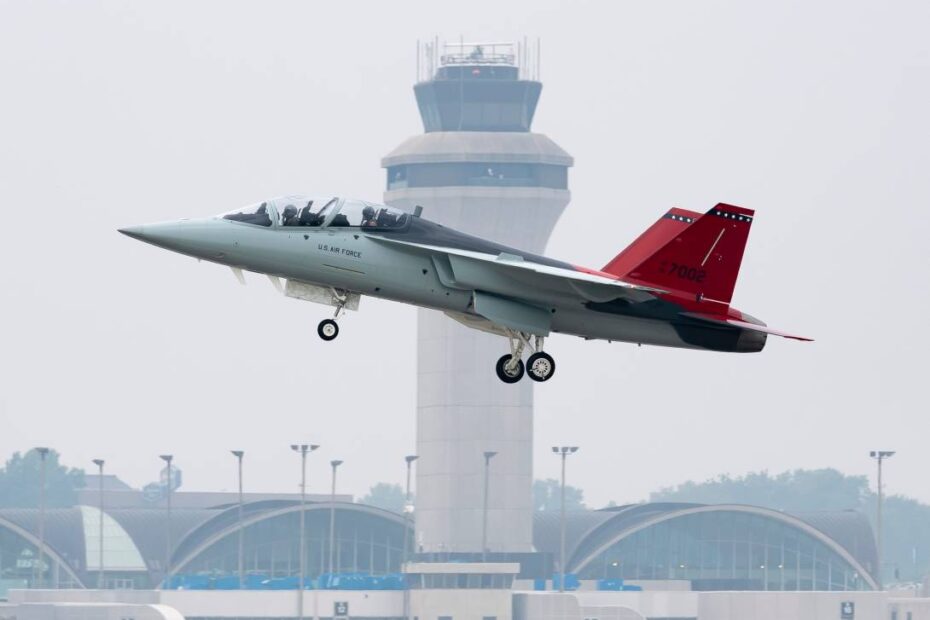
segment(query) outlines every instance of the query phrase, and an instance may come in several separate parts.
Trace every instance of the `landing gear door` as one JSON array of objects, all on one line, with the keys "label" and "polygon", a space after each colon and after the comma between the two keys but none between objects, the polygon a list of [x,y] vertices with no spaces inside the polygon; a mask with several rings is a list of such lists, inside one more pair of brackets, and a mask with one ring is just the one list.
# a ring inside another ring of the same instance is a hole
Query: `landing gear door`
[{"label": "landing gear door", "polygon": [[537,336],[549,336],[551,324],[551,313],[544,309],[498,296],[476,291],[474,295],[474,309],[477,314],[503,327]]},{"label": "landing gear door", "polygon": [[359,307],[361,294],[343,291],[328,287],[324,287],[294,280],[287,280],[284,292],[285,296],[306,301],[343,308],[348,310],[357,311]]}]

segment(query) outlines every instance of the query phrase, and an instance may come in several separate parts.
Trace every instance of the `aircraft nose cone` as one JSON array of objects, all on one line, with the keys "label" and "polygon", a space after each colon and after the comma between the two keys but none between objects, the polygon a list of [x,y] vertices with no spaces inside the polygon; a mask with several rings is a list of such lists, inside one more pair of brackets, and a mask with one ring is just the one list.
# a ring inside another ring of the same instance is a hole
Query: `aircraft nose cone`
[{"label": "aircraft nose cone", "polygon": [[217,253],[223,250],[223,240],[216,238],[213,220],[204,219],[202,220],[184,220],[172,221],[119,228],[119,232],[134,239],[165,249],[200,258],[212,259],[217,257]]},{"label": "aircraft nose cone", "polygon": [[183,229],[180,222],[165,222],[159,223],[125,227],[118,229],[119,232],[132,238],[158,246],[170,249],[175,249],[175,245],[185,240],[185,229]]},{"label": "aircraft nose cone", "polygon": [[145,226],[140,225],[138,226],[132,226],[120,228],[117,231],[129,237],[139,240],[145,240]]}]

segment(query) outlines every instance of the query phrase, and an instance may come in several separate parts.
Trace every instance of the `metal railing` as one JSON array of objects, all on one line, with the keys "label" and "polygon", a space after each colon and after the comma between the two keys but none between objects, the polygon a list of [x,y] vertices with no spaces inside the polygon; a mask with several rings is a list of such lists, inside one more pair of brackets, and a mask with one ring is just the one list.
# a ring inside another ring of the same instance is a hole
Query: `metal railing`
[{"label": "metal railing", "polygon": [[515,47],[513,43],[460,43],[456,44],[445,44],[440,60],[441,66],[472,65],[498,65],[515,66],[516,60]]}]

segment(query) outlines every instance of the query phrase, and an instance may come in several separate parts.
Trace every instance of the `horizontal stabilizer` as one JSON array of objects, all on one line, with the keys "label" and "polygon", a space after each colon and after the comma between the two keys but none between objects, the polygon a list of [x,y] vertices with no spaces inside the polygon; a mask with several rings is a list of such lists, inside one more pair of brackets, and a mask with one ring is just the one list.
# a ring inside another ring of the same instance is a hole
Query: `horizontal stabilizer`
[{"label": "horizontal stabilizer", "polygon": [[764,333],[801,341],[813,341],[812,338],[790,334],[770,328],[764,325],[739,320],[729,317],[721,315],[712,315],[697,313],[685,312],[680,315],[711,323],[730,326]]}]

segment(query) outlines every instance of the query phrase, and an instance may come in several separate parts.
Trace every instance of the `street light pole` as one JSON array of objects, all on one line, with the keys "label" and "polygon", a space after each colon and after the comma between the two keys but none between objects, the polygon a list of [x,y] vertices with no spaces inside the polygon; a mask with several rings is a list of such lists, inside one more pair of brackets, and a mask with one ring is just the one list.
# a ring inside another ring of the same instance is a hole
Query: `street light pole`
[{"label": "street light pole", "polygon": [[171,536],[171,504],[172,482],[172,467],[173,455],[167,454],[163,454],[158,457],[166,463],[166,511],[165,528],[166,544],[164,564],[164,574],[163,586],[164,588],[170,575],[170,565],[172,545]]},{"label": "street light pole", "polygon": [[877,513],[876,517],[877,525],[877,530],[876,535],[877,541],[878,563],[878,577],[880,588],[884,590],[883,569],[883,533],[882,516],[883,500],[882,469],[883,461],[895,455],[895,451],[871,451],[869,456],[877,461],[877,487],[878,491],[877,502]]},{"label": "street light pole", "polygon": [[245,581],[244,570],[244,540],[243,517],[243,461],[244,451],[240,450],[232,450],[231,452],[236,458],[238,462],[238,560],[237,564],[239,580],[239,590],[243,589]]},{"label": "street light pole", "polygon": [[[411,502],[411,478],[412,464],[418,459],[418,455],[405,455],[406,469],[405,503],[403,508],[404,516],[404,532],[402,562],[402,566],[401,570],[403,573],[404,567],[409,561],[410,541],[409,543],[410,517],[413,510],[413,506]],[[405,577],[404,598],[404,616],[405,620],[410,620],[410,606],[409,587],[407,587]]]},{"label": "street light pole", "polygon": [[412,511],[411,496],[411,477],[412,465],[419,457],[415,455],[405,456],[406,470],[405,504],[403,508],[405,521],[403,551],[403,562],[406,563],[409,558],[409,519]]},{"label": "street light pole", "polygon": [[335,505],[337,467],[344,462],[341,460],[332,460],[330,464],[332,468],[332,481],[330,503],[330,521],[329,536],[328,571],[332,576],[334,573],[334,554],[335,532]]},{"label": "street light pole", "polygon": [[102,459],[94,459],[92,462],[98,467],[99,497],[99,555],[98,560],[99,564],[98,569],[98,589],[104,589],[104,500],[104,485],[103,478],[105,461]]},{"label": "street light pole", "polygon": [[566,523],[565,519],[566,513],[565,495],[566,477],[566,460],[568,455],[573,454],[579,449],[577,446],[553,446],[552,451],[561,457],[561,477],[560,510],[560,548],[559,571],[559,592],[564,592],[566,568],[565,565],[565,543]]},{"label": "street light pole", "polygon": [[306,466],[308,453],[314,451],[319,448],[319,445],[311,444],[291,444],[291,449],[300,454],[301,459],[300,506],[300,510],[299,525],[300,529],[299,536],[299,549],[300,553],[299,564],[298,613],[298,620],[303,620],[304,616],[304,593],[306,569],[306,548],[305,525],[306,483]]},{"label": "street light pole", "polygon": [[39,548],[37,561],[34,567],[33,576],[33,583],[38,584],[44,581],[43,573],[45,549],[45,523],[46,501],[46,459],[50,449],[46,447],[39,447],[35,449],[39,453],[41,462],[40,471],[40,504],[39,527]]},{"label": "street light pole", "polygon": [[487,542],[488,510],[489,484],[489,473],[490,461],[498,453],[494,451],[486,451],[483,453],[484,459],[484,474],[483,497],[483,511],[482,534],[482,561],[486,561],[488,549]]}]

